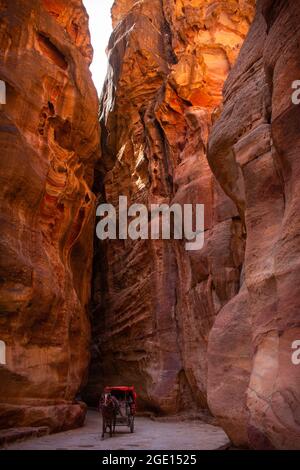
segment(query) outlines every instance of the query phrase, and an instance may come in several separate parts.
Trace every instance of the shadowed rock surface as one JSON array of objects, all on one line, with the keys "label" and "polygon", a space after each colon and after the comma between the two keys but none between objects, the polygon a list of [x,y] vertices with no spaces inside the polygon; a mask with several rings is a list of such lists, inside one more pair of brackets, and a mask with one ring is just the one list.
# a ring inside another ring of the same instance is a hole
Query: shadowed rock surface
[{"label": "shadowed rock surface", "polygon": [[[104,385],[135,385],[139,399],[139,409],[168,415],[187,411],[205,416],[211,412],[236,446],[257,449],[300,449],[300,368],[292,363],[292,342],[300,339],[300,244],[299,106],[292,105],[292,82],[300,79],[299,44],[300,2],[259,0],[255,9],[255,0],[115,0],[112,10],[114,30],[108,47],[109,69],[101,100],[101,159],[99,153],[98,99],[88,69],[92,56],[86,13],[80,0],[0,0],[0,79],[6,83],[7,105],[0,105],[1,172],[0,299],[0,340],[5,341],[7,365],[0,367],[0,428],[10,429],[2,434],[5,442],[14,438],[18,428],[22,436],[70,429],[83,424],[87,407],[74,399],[90,378],[83,394],[88,403],[95,404]],[[101,243],[96,239],[93,253],[95,203],[107,202],[117,206],[119,195],[126,195],[130,203],[205,204],[205,245],[201,251],[187,252],[184,241],[128,240]],[[94,413],[92,445],[88,428],[84,446],[98,448],[98,419]],[[66,445],[79,447],[77,430]],[[45,439],[46,446],[56,445],[56,435]],[[92,328],[92,361],[88,372]],[[144,446],[156,445],[149,442],[145,428]],[[92,300],[88,314],[92,283]]]},{"label": "shadowed rock surface", "polygon": [[[122,241],[97,245],[93,286],[93,355],[87,397],[91,402],[104,384],[133,383],[138,389],[142,407],[163,413],[174,413],[189,407],[209,407],[237,446],[249,446],[254,449],[299,448],[299,370],[292,362],[292,344],[299,336],[299,269],[298,242],[299,220],[297,208],[298,194],[298,166],[297,162],[299,109],[291,103],[292,82],[300,77],[297,47],[299,40],[299,4],[279,1],[258,1],[255,20],[235,66],[231,72],[253,16],[253,2],[150,2],[115,2],[113,9],[114,32],[109,45],[109,71],[102,98],[102,161],[97,176],[99,200],[118,204],[118,195],[127,195],[130,203],[205,203],[205,246],[201,252],[186,252],[182,242]],[[221,90],[230,70],[222,102]]]},{"label": "shadowed rock surface", "polygon": [[300,338],[300,293],[299,289],[300,267],[299,157],[300,143],[299,132],[300,108],[292,103],[292,83],[300,77],[299,43],[300,37],[300,6],[298,2],[270,1],[258,1],[256,17],[238,60],[226,83],[224,90],[224,109],[210,136],[208,158],[215,175],[226,193],[234,201],[245,224],[246,247],[241,286],[238,294],[219,313],[209,338],[208,383],[208,398],[210,408],[234,442],[239,445],[247,444],[256,449],[274,448],[281,449],[300,449],[300,368],[292,363],[292,343]]},{"label": "shadowed rock surface", "polygon": [[87,310],[90,288],[94,220],[93,169],[99,143],[99,126],[97,122],[98,101],[89,70],[92,54],[86,13],[81,1],[51,0],[0,0],[0,79],[6,82],[7,104],[0,107],[0,138],[1,142],[0,199],[1,223],[0,248],[1,263],[0,306],[0,337],[6,344],[7,366],[0,366],[0,428],[46,426],[53,432],[83,424],[86,408],[84,404],[74,403],[74,399],[86,376],[89,358],[90,327]]},{"label": "shadowed rock surface", "polygon": [[120,194],[128,197],[128,204],[141,203],[149,207],[153,203],[205,204],[205,248],[200,252],[186,251],[185,242],[177,241],[124,240],[97,244],[94,265],[93,290],[93,348],[89,382],[85,395],[89,403],[95,403],[103,385],[135,384],[142,407],[163,413],[174,413],[186,408],[207,407],[207,346],[208,336],[216,316],[224,305],[238,293],[244,256],[244,232],[238,209],[222,190],[212,174],[206,158],[207,141],[214,113],[222,99],[222,87],[244,41],[254,14],[254,1],[158,1],[126,2],[116,0],[112,9],[114,29],[108,48],[109,68],[101,103],[102,157],[97,169],[95,189],[99,202],[107,201],[117,207]]}]

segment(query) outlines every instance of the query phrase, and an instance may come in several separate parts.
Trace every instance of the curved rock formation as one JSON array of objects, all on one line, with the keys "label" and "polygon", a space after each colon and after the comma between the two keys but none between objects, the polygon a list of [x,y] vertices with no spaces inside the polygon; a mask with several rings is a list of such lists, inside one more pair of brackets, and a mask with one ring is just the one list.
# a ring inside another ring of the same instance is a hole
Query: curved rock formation
[{"label": "curved rock formation", "polygon": [[260,0],[257,6],[257,14],[238,61],[227,81],[224,91],[224,109],[210,136],[208,158],[215,175],[226,193],[234,202],[244,223],[247,236],[245,258],[241,287],[238,294],[219,313],[209,338],[209,361],[208,399],[210,407],[234,442],[239,445],[249,445],[254,448],[300,449],[300,368],[292,363],[292,343],[300,338],[300,296],[299,287],[300,265],[299,160],[298,155],[300,148],[299,132],[300,108],[292,103],[293,83],[300,78],[299,46],[300,34],[300,8],[298,2]]},{"label": "curved rock formation", "polygon": [[247,36],[254,14],[256,0],[115,0],[112,10],[114,30],[108,48],[109,68],[101,102],[101,159],[99,153],[98,99],[88,69],[92,56],[86,13],[80,0],[0,0],[0,69],[1,99],[0,110],[1,172],[0,211],[1,215],[0,258],[0,428],[32,426],[57,431],[83,424],[86,406],[75,399],[87,380],[90,340],[90,321],[88,314],[92,269],[95,203],[108,202],[117,207],[120,194],[128,197],[128,203],[205,204],[205,243],[202,251],[186,252],[185,241],[136,240],[96,241],[92,285],[92,358],[89,380],[84,393],[89,403],[95,403],[104,385],[136,385],[141,407],[163,413],[173,413],[194,408],[210,409],[236,445],[256,449],[300,449],[300,366],[292,363],[292,343],[300,339],[299,306],[300,247],[299,184],[299,105],[292,104],[293,82],[300,79],[299,49],[300,9],[296,2],[277,0],[258,0],[255,19]]},{"label": "curved rock formation", "polygon": [[93,288],[93,357],[89,384],[86,393],[88,401],[95,401],[104,383],[136,385],[141,405],[164,413],[176,412],[188,406],[207,407],[207,348],[208,334],[220,309],[239,291],[241,270],[244,256],[244,234],[239,212],[213,177],[206,158],[207,141],[212,118],[216,118],[214,111],[222,99],[222,87],[244,41],[254,13],[254,1],[170,0],[147,0],[136,2],[116,0],[112,10],[115,28],[109,44],[109,70],[102,98],[102,159],[98,167],[95,188],[100,200],[117,206],[119,195],[127,196],[129,203],[205,203],[206,247],[199,253],[186,251],[181,241],[120,241],[97,244]]},{"label": "curved rock formation", "polygon": [[0,108],[1,170],[1,234],[0,339],[6,343],[6,366],[0,366],[0,427],[5,428],[16,426],[48,426],[51,431],[66,429],[83,423],[85,412],[85,405],[73,401],[85,378],[89,359],[90,329],[87,310],[89,300],[94,221],[93,168],[99,144],[99,126],[97,122],[98,101],[89,70],[92,52],[88,30],[87,14],[80,0],[14,0],[0,0],[0,79],[6,83],[7,103]]}]

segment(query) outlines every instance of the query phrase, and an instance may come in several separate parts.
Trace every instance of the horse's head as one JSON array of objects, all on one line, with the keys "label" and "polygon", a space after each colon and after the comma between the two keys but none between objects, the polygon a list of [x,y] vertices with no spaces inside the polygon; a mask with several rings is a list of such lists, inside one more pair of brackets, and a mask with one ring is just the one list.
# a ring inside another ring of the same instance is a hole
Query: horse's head
[{"label": "horse's head", "polygon": [[112,393],[103,393],[102,396],[101,400],[101,404],[106,407],[107,406],[108,406],[112,399],[111,394]]}]

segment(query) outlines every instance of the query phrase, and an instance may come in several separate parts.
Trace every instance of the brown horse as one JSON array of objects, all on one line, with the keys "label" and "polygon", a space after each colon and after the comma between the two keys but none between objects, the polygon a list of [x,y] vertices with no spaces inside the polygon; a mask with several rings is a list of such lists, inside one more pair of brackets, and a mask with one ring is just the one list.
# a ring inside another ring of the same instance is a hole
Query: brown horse
[{"label": "brown horse", "polygon": [[109,393],[104,393],[100,400],[99,407],[99,411],[102,412],[102,438],[103,440],[106,432],[108,427],[111,438],[115,432],[116,422],[116,418],[119,411],[119,405],[118,400]]}]

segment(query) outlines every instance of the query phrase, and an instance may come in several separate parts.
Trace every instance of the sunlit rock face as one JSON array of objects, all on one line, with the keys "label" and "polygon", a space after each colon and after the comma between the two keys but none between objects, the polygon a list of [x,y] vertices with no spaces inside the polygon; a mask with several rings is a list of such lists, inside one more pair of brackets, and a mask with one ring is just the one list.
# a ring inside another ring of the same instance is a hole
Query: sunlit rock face
[{"label": "sunlit rock face", "polygon": [[236,65],[226,83],[224,91],[224,108],[220,118],[213,128],[209,144],[208,158],[215,175],[226,193],[235,204],[244,223],[247,236],[244,267],[239,292],[219,313],[209,338],[208,381],[208,402],[213,414],[218,417],[225,430],[237,445],[248,445],[256,449],[300,449],[300,366],[292,363],[292,343],[300,338],[300,247],[299,242],[300,222],[299,201],[300,193],[299,136],[300,108],[292,103],[292,83],[300,77],[299,45],[300,35],[300,7],[298,2],[270,1],[263,0],[258,3],[256,17]]},{"label": "sunlit rock face", "polygon": [[99,126],[97,120],[97,95],[91,80],[89,69],[92,53],[85,10],[80,0],[41,0],[21,1],[0,0],[0,77],[6,84],[7,104],[0,107],[1,168],[0,173],[1,236],[0,339],[6,343],[6,366],[0,366],[0,427],[47,425],[52,432],[82,424],[85,413],[85,407],[73,401],[84,380],[88,366],[90,330],[86,305],[89,300],[94,221],[93,168],[99,144]]},{"label": "sunlit rock face", "polygon": [[207,142],[212,120],[217,118],[216,110],[222,99],[222,88],[244,41],[254,14],[254,1],[150,0],[135,2],[116,0],[112,9],[115,28],[109,44],[109,69],[101,104],[102,158],[97,170],[95,189],[101,202],[105,201],[117,206],[119,195],[127,196],[129,203],[142,203],[148,206],[153,203],[205,203],[205,246],[201,252],[187,252],[183,241],[122,241],[98,243],[96,248],[93,290],[93,356],[86,398],[94,403],[104,384],[136,386],[141,406],[169,414],[187,408],[207,406],[207,346],[208,336],[216,316],[225,304],[239,292],[244,253],[245,236],[240,215],[235,204],[223,191],[213,176],[206,158]]}]

